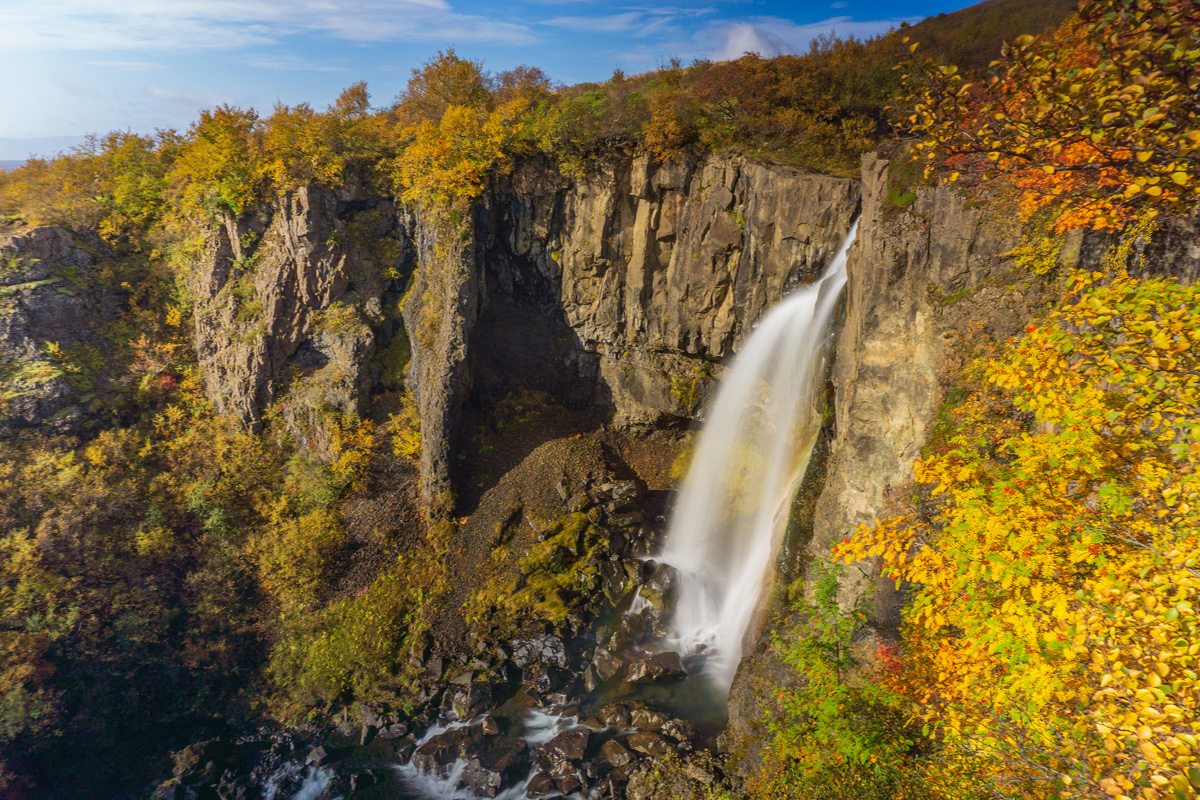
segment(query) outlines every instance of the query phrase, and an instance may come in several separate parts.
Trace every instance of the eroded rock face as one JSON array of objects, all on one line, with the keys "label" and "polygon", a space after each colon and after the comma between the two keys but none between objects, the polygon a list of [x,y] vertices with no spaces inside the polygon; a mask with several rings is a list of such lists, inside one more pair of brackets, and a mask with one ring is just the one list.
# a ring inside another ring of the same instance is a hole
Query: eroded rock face
[{"label": "eroded rock face", "polygon": [[413,335],[413,360],[422,416],[424,489],[431,498],[449,486],[450,457],[464,405],[471,397],[484,407],[517,387],[547,391],[573,406],[601,410],[619,427],[661,425],[693,419],[720,370],[719,361],[736,351],[762,313],[793,287],[814,277],[837,249],[858,210],[859,193],[856,181],[816,176],[715,155],[693,164],[656,164],[646,156],[620,156],[586,179],[570,181],[537,163],[526,163],[491,188],[476,208],[474,220],[447,225],[419,222],[418,250],[422,268],[405,307],[405,320]]},{"label": "eroded rock face", "polygon": [[96,255],[107,252],[98,239],[85,243],[60,227],[14,227],[0,233],[0,430],[48,424],[65,431],[82,423],[88,396],[95,392],[94,382],[105,377],[71,372],[76,348],[87,347],[100,358],[106,349],[100,330],[118,316],[118,293],[102,285],[95,274]]},{"label": "eroded rock face", "polygon": [[326,417],[347,411],[360,411],[379,375],[371,359],[403,331],[412,351],[405,384],[415,392],[421,420],[423,492],[434,501],[450,486],[451,460],[464,407],[473,398],[484,407],[516,388],[546,390],[574,407],[596,408],[622,427],[692,419],[725,358],[737,349],[759,317],[792,287],[815,276],[840,244],[859,206],[858,183],[715,156],[691,164],[655,164],[647,156],[618,155],[590,178],[572,182],[533,162],[491,186],[466,218],[419,210],[403,211],[352,186],[335,192],[303,188],[210,231],[194,282],[197,349],[207,392],[220,410],[255,428],[272,408],[298,439],[320,453],[328,447]]},{"label": "eroded rock face", "polygon": [[859,205],[855,181],[809,175],[714,155],[697,163],[657,164],[646,156],[614,159],[593,176],[571,184],[533,163],[524,165],[494,192],[480,217],[480,247],[496,279],[487,300],[495,305],[543,288],[551,290],[572,345],[559,355],[559,366],[598,378],[605,394],[596,398],[611,405],[617,425],[649,425],[694,414],[709,364],[734,353],[765,309],[775,304],[788,289],[817,275],[844,237]]},{"label": "eroded rock face", "polygon": [[[1016,227],[966,203],[961,195],[946,187],[918,189],[918,200],[904,212],[886,207],[888,162],[870,153],[863,162],[863,209],[856,244],[849,254],[846,317],[840,330],[833,372],[836,413],[834,441],[807,548],[810,555],[820,557],[859,524],[868,524],[887,513],[889,499],[911,480],[911,462],[919,456],[943,395],[941,383],[957,334],[971,319],[1001,341],[1016,332],[1047,297],[1039,286],[1002,289],[1000,279],[1014,267],[1008,254],[1018,242]],[[745,778],[757,768],[764,712],[775,704],[762,687],[786,685],[798,679],[765,637],[757,650],[744,658],[731,689],[728,724],[723,745],[734,757],[737,776]],[[847,582],[839,598],[848,608],[867,588],[874,588],[874,626],[886,630],[899,624],[900,599],[889,580],[875,576]],[[956,292],[964,298],[956,304],[946,303],[943,298]]]},{"label": "eroded rock face", "polygon": [[361,412],[373,382],[372,357],[403,333],[397,305],[405,276],[411,272],[411,249],[404,221],[388,201],[366,197],[354,188],[336,192],[302,188],[279,198],[273,206],[230,220],[210,231],[192,284],[196,307],[196,347],[207,393],[220,411],[255,429],[273,407],[294,436],[320,454],[328,449],[328,418],[347,411]]}]

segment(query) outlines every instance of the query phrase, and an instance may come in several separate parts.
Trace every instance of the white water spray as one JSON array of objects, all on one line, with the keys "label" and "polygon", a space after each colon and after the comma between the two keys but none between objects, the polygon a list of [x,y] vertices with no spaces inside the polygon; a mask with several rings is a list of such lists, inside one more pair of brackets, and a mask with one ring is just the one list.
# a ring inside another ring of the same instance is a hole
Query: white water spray
[{"label": "white water spray", "polygon": [[846,257],[857,231],[857,221],[820,279],[787,297],[763,319],[732,363],[704,427],[675,508],[661,559],[680,570],[680,589],[673,623],[684,654],[704,652],[707,672],[723,692],[728,690],[742,654],[744,639],[753,632],[793,496],[805,471],[821,422],[816,402],[823,375],[823,356],[832,314],[846,281]]}]

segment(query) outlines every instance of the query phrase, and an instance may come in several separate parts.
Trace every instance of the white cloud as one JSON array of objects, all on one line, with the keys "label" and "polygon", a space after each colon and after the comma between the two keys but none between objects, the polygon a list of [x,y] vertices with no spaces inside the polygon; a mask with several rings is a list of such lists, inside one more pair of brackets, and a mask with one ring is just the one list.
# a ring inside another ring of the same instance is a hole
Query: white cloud
[{"label": "white cloud", "polygon": [[534,42],[533,34],[523,25],[493,21],[485,17],[454,13],[445,0],[270,0],[45,0],[37,4],[0,6],[0,24],[7,50],[228,49],[271,43],[294,33],[317,33],[354,41],[432,40],[447,39],[525,44]]},{"label": "white cloud", "polygon": [[288,57],[279,58],[260,58],[252,59],[246,62],[249,66],[260,69],[283,72],[346,72],[348,67],[310,61],[298,58]]},{"label": "white cloud", "polygon": [[713,52],[711,57],[716,60],[726,60],[735,59],[747,52],[755,52],[767,58],[794,51],[792,46],[778,36],[763,28],[743,22],[739,22],[728,26],[722,33],[724,40],[719,50]]},{"label": "white cloud", "polygon": [[546,20],[541,24],[572,30],[602,33],[622,33],[633,32],[643,24],[644,15],[635,11],[621,13],[604,16],[566,16],[556,17]]},{"label": "white cloud", "polygon": [[708,57],[717,60],[737,59],[745,52],[755,52],[765,56],[774,56],[786,53],[800,53],[807,50],[810,42],[822,35],[832,33],[841,38],[852,36],[862,39],[879,35],[899,26],[902,21],[913,22],[920,21],[918,17],[900,18],[884,20],[857,21],[845,15],[810,24],[800,25],[785,19],[769,17],[756,18],[744,21],[712,23],[697,36],[698,43],[707,50]]},{"label": "white cloud", "polygon": [[236,104],[236,100],[232,96],[212,91],[176,91],[156,85],[150,85],[145,92],[162,107],[172,110],[182,110],[190,116],[195,116],[197,110],[225,104]]},{"label": "white cloud", "polygon": [[131,72],[157,71],[167,69],[166,65],[152,62],[138,61],[86,61],[87,65],[113,68]]},{"label": "white cloud", "polygon": [[652,36],[676,36],[680,34],[680,22],[705,16],[716,12],[711,8],[691,9],[665,6],[655,7],[634,7],[622,12],[607,15],[587,16],[560,16],[541,21],[545,25],[587,33],[626,34],[638,39]]}]

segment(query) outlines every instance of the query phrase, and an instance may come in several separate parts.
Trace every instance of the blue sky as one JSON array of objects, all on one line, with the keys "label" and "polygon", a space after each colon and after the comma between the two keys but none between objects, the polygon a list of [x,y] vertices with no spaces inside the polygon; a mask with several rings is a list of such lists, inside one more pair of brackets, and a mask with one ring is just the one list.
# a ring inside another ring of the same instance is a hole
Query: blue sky
[{"label": "blue sky", "polygon": [[201,108],[226,103],[268,110],[277,102],[295,104],[305,100],[323,109],[345,86],[366,79],[375,105],[387,105],[404,85],[412,69],[440,50],[453,46],[461,56],[481,59],[496,72],[524,63],[541,67],[555,80],[568,83],[608,78],[617,66],[630,74],[650,69],[672,57],[726,59],[751,50],[767,55],[804,50],[815,35],[832,30],[839,35],[870,36],[907,21],[971,5],[971,0],[749,0],[741,1],[669,0],[669,5],[573,0],[525,0],[502,5],[467,0],[0,0],[0,109],[0,160],[57,152],[71,137],[117,129],[151,132],[157,128],[186,128]]}]

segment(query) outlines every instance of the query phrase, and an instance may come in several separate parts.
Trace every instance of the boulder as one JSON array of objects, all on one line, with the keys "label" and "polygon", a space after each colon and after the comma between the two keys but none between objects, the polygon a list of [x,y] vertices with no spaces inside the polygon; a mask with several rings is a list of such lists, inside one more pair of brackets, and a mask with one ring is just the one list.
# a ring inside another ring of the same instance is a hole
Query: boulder
[{"label": "boulder", "polygon": [[628,736],[625,741],[629,748],[637,752],[652,756],[661,756],[676,752],[674,745],[666,738],[656,733],[649,731],[639,731]]},{"label": "boulder", "polygon": [[625,767],[634,761],[636,757],[632,752],[615,739],[607,742],[601,747],[601,751],[606,760],[615,767]]},{"label": "boulder", "polygon": [[677,652],[665,652],[644,656],[631,662],[626,679],[627,683],[640,684],[669,682],[681,680],[688,677]]},{"label": "boulder", "polygon": [[562,762],[577,762],[583,759],[588,744],[590,733],[584,728],[575,728],[560,733],[539,749],[539,755],[551,764]]},{"label": "boulder", "polygon": [[619,674],[624,665],[624,660],[605,648],[597,648],[593,661],[593,665],[599,678],[603,680],[608,680]]},{"label": "boulder", "polygon": [[633,709],[631,713],[631,722],[634,727],[640,730],[661,731],[668,720],[665,716],[654,710],[643,706],[638,706]]},{"label": "boulder", "polygon": [[564,669],[568,667],[569,660],[566,648],[561,638],[554,635],[542,635],[518,640],[512,643],[512,660],[517,666],[522,668],[532,663],[538,662]]},{"label": "boulder", "polygon": [[650,576],[639,589],[639,595],[656,611],[660,613],[668,609],[674,602],[677,593],[678,577],[678,571],[673,567],[667,564],[659,564]]}]

